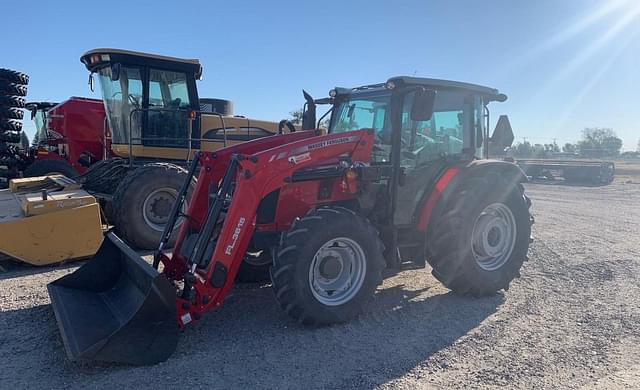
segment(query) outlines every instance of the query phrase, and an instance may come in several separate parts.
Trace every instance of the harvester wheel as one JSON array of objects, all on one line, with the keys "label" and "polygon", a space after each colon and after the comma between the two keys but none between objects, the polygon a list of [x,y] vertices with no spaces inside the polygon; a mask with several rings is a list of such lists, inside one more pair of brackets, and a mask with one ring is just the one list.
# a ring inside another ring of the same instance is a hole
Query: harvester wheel
[{"label": "harvester wheel", "polygon": [[11,96],[4,96],[0,95],[0,107],[15,108],[24,108],[26,103],[25,104],[25,99],[21,97]]},{"label": "harvester wheel", "polygon": [[530,202],[524,194],[524,187],[520,184],[514,184],[494,176],[471,179],[454,194],[444,213],[433,223],[428,242],[428,260],[433,268],[432,274],[448,288],[458,293],[478,296],[492,294],[502,289],[507,289],[512,280],[519,276],[519,271],[526,258],[530,240],[532,219],[529,212]]},{"label": "harvester wheel", "polygon": [[29,81],[29,76],[23,73],[7,69],[0,68],[0,80],[5,80],[9,82],[25,85],[27,85]]},{"label": "harvester wheel", "polygon": [[297,220],[282,240],[274,264],[271,269],[271,278],[277,301],[287,314],[303,324],[317,325],[344,322],[359,314],[365,302],[372,297],[376,288],[382,281],[381,272],[385,265],[383,257],[384,246],[378,236],[378,232],[367,220],[348,209],[340,207],[324,207],[312,211],[302,218]]},{"label": "harvester wheel", "polygon": [[[128,173],[124,180],[118,186],[113,197],[113,205],[116,231],[121,238],[139,249],[156,249],[160,241],[164,226],[170,215],[171,210],[184,181],[187,176],[187,171],[180,167],[169,163],[149,163]],[[178,230],[177,228],[168,244],[173,245],[177,236]],[[177,225],[182,224],[182,219],[178,219]]]},{"label": "harvester wheel", "polygon": [[24,172],[24,177],[31,177],[42,176],[52,174],[60,174],[64,175],[69,178],[74,178],[79,174],[68,162],[59,160],[51,160],[45,159],[43,160],[37,160],[27,168]]},{"label": "harvester wheel", "polygon": [[8,82],[5,80],[0,80],[0,94],[4,95],[8,95],[17,96],[23,97],[27,95],[27,87],[19,84]]},{"label": "harvester wheel", "polygon": [[12,119],[16,119],[20,120],[23,119],[24,115],[24,111],[20,109],[16,108],[10,108],[0,107],[0,118]]}]

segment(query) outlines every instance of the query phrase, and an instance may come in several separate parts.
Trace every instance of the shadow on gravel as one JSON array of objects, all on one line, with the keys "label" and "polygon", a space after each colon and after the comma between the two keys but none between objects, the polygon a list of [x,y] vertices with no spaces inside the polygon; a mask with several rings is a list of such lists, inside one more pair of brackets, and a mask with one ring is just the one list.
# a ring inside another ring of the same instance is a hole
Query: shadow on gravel
[{"label": "shadow on gravel", "polygon": [[86,262],[86,260],[82,260],[66,263],[55,264],[50,266],[44,266],[38,267],[25,263],[13,260],[5,260],[0,263],[1,268],[0,271],[0,280],[5,280],[43,273],[50,272],[56,270],[61,270],[76,267],[78,267]]},{"label": "shadow on gravel", "polygon": [[168,361],[154,366],[142,367],[76,364],[66,360],[54,316],[49,305],[0,313],[0,355],[14,357],[10,362],[4,361],[0,381],[11,387],[27,384],[36,387],[155,387],[176,383],[214,388],[372,388],[400,377],[430,358],[429,368],[446,369],[449,363],[433,355],[451,345],[474,329],[503,303],[503,295],[477,299],[457,296],[451,293],[438,294],[429,289],[413,290],[397,285],[379,290],[374,301],[366,309],[365,314],[348,323],[329,327],[307,328],[291,321],[278,307],[269,286],[245,286],[235,289],[223,307],[209,315],[182,335],[177,349]]}]

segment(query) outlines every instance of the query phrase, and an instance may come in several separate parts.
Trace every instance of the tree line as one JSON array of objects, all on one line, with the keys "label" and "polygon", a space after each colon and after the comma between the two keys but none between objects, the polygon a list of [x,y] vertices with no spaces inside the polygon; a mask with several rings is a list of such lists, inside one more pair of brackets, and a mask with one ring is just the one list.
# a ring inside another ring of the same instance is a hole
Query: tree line
[{"label": "tree line", "polygon": [[525,140],[515,144],[512,148],[513,156],[523,158],[544,158],[551,157],[555,155],[570,155],[578,157],[593,158],[607,158],[623,156],[624,157],[640,157],[640,139],[638,143],[638,150],[635,152],[626,152],[621,154],[621,150],[623,143],[612,128],[585,128],[582,132],[582,138],[576,143],[566,143],[562,146],[555,143],[541,144],[537,143],[533,144]]}]

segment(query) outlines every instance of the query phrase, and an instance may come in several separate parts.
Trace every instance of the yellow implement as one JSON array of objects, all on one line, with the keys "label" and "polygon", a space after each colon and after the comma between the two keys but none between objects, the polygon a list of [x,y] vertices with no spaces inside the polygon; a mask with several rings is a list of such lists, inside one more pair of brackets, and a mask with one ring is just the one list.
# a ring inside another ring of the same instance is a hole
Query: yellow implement
[{"label": "yellow implement", "polygon": [[103,236],[100,207],[95,198],[85,191],[80,189],[76,182],[61,175],[50,175],[39,177],[11,180],[10,189],[0,190],[0,253],[24,262],[38,266],[78,259],[94,255],[102,242]]}]

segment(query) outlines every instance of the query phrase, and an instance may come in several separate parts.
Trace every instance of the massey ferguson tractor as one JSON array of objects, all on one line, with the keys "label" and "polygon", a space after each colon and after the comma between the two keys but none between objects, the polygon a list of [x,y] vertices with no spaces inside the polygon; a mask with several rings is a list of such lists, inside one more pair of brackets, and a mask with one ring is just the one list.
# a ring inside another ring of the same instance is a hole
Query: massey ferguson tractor
[{"label": "massey ferguson tractor", "polygon": [[[276,300],[286,313],[301,324],[320,325],[345,322],[357,315],[382,281],[382,270],[431,266],[434,277],[456,293],[478,296],[506,290],[519,273],[529,247],[531,227],[530,204],[522,185],[527,179],[514,163],[483,159],[488,143],[488,103],[507,99],[497,90],[467,83],[411,77],[395,77],[382,84],[333,89],[328,98],[315,101],[307,96],[304,128],[315,128],[316,104],[331,104],[328,135],[311,130],[264,138],[210,152],[197,153],[173,207],[152,264],[147,263],[113,233],[108,234],[97,254],[78,270],[47,285],[67,354],[73,360],[93,360],[148,365],[167,359],[176,346],[179,330],[203,319],[203,314],[220,306],[233,287],[236,274],[248,252],[262,252],[271,258],[270,275]],[[170,254],[164,250],[178,217],[183,217],[176,243]],[[197,172],[197,182],[191,192],[189,182]]]}]

